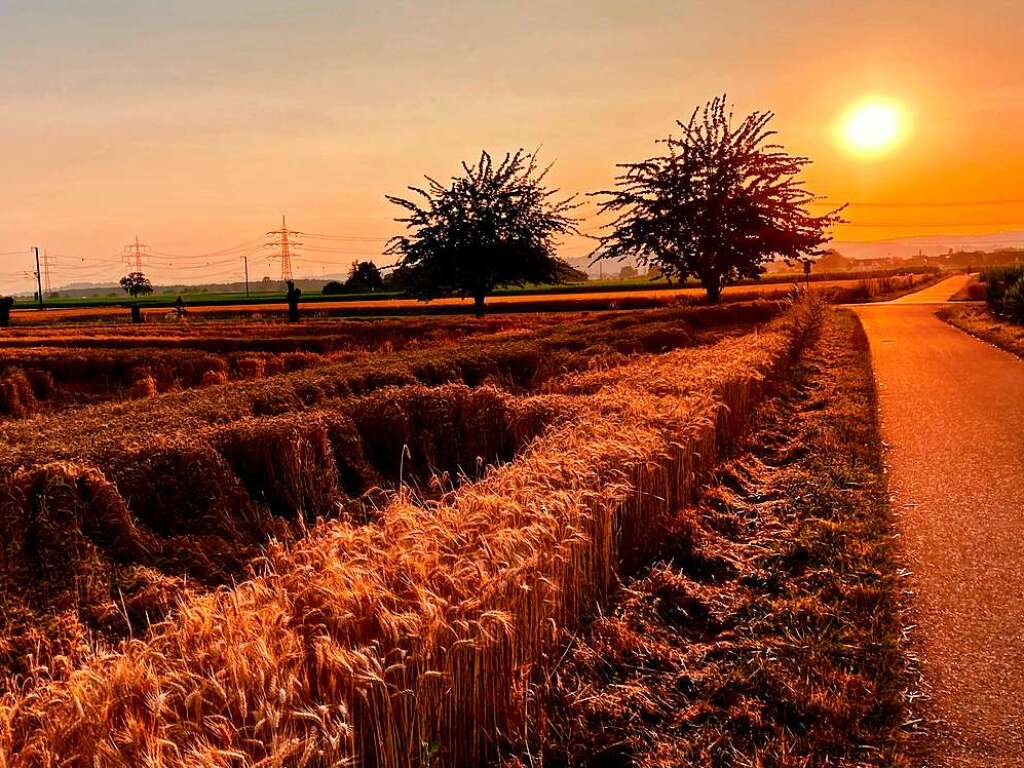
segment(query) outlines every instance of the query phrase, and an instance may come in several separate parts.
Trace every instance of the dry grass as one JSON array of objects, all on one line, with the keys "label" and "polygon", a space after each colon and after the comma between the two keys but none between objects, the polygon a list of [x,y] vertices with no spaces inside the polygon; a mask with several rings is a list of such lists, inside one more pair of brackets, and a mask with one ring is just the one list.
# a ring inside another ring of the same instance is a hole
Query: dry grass
[{"label": "dry grass", "polygon": [[[272,545],[249,580],[189,599],[142,638],[86,657],[76,668],[57,660],[12,685],[0,708],[0,754],[9,766],[52,764],[106,765],[336,765],[351,760],[367,765],[476,764],[495,752],[496,736],[527,701],[506,695],[551,663],[562,627],[573,627],[608,595],[621,564],[638,560],[696,488],[722,448],[738,437],[770,380],[793,359],[814,319],[809,305],[799,305],[758,332],[708,346],[697,360],[688,349],[628,357],[610,343],[623,338],[623,328],[597,322],[581,346],[578,327],[529,346],[512,343],[405,360],[401,370],[324,371],[279,377],[274,390],[288,404],[274,430],[229,423],[224,458],[254,469],[244,474],[280,519],[325,506],[324,488],[344,484],[330,430],[298,440],[289,430],[304,427],[316,407],[343,392],[368,392],[408,373],[421,383],[502,381],[516,392],[551,381],[548,395],[514,399],[513,417],[475,404],[460,411],[435,411],[414,399],[402,418],[382,412],[361,426],[367,435],[396,442],[379,450],[387,458],[405,433],[436,468],[463,467],[469,455],[540,434],[512,462],[428,501],[399,490],[372,525],[342,520],[318,524],[294,546]],[[246,390],[228,414],[250,415],[270,392]],[[628,352],[666,345],[666,329],[653,326],[650,337],[638,332]],[[596,384],[587,378],[596,360],[599,367],[617,366],[622,376]],[[262,460],[283,453],[288,471],[258,469]],[[227,414],[212,406],[193,423],[209,424]],[[423,442],[424,423],[447,436]],[[507,424],[507,431],[487,428],[480,420]],[[310,483],[302,479],[307,466],[319,467]],[[281,450],[257,449],[244,435]],[[296,425],[288,414],[305,410]]]},{"label": "dry grass", "polygon": [[974,275],[967,284],[951,297],[950,301],[985,301],[987,297],[987,284],[981,279],[982,275]]},{"label": "dry grass", "polygon": [[722,466],[696,506],[681,511],[665,544],[627,581],[603,613],[578,634],[564,633],[564,658],[537,687],[538,698],[512,741],[519,756],[507,765],[586,766],[909,766],[910,714],[906,692],[916,681],[907,666],[898,597],[902,589],[893,552],[892,523],[886,503],[874,393],[866,340],[852,316],[832,317],[780,396],[770,402],[739,454]]},{"label": "dry grass", "polygon": [[852,283],[828,289],[823,298],[832,303],[858,303],[891,300],[931,285],[944,278],[946,274],[936,271],[927,273],[912,273],[862,279]]},{"label": "dry grass", "polygon": [[943,307],[937,314],[941,319],[973,336],[1019,356],[1024,358],[1024,326],[996,317],[988,307],[976,306]]}]

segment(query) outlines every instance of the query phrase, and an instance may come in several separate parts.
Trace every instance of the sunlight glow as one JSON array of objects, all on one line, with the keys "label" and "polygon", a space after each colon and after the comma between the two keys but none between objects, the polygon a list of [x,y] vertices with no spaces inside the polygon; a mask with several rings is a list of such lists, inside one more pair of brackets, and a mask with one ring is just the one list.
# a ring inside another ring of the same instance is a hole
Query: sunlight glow
[{"label": "sunlight glow", "polygon": [[837,137],[841,146],[852,154],[868,157],[886,154],[899,146],[906,138],[909,132],[910,124],[909,117],[905,108],[895,100],[878,96],[871,96],[854,104],[843,114],[837,125]]}]

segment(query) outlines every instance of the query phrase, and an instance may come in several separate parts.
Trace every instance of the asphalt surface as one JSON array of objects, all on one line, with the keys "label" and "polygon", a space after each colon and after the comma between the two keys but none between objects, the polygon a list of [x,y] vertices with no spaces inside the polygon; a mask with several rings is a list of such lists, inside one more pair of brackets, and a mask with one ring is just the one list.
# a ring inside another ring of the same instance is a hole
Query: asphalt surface
[{"label": "asphalt surface", "polygon": [[936,303],[947,299],[967,282],[961,275],[892,303],[859,306],[856,310],[868,335],[878,387],[890,485],[915,599],[916,636],[935,713],[941,720],[934,746],[934,765],[960,768],[1024,766],[1024,360],[975,339],[935,317]]}]

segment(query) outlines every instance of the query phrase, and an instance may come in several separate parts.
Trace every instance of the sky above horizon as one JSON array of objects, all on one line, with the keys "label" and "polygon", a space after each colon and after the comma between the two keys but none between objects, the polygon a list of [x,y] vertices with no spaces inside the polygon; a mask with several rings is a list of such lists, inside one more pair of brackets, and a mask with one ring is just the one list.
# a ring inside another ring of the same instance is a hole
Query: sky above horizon
[{"label": "sky above horizon", "polygon": [[[276,274],[256,241],[287,213],[292,228],[336,237],[308,242],[294,268],[301,276],[343,272],[354,258],[379,258],[381,240],[397,232],[385,193],[399,193],[428,174],[445,179],[485,148],[495,153],[540,147],[542,159],[556,162],[549,178],[566,193],[595,191],[611,184],[615,163],[641,159],[697,105],[724,92],[739,113],[770,108],[785,148],[815,160],[805,175],[810,189],[832,201],[853,203],[836,239],[856,241],[951,233],[969,234],[1024,230],[1024,45],[1024,5],[1006,0],[958,2],[605,2],[328,2],[92,0],[0,3],[0,290],[30,290],[28,246],[38,245],[54,258],[53,284],[115,278],[124,272],[118,255],[135,236],[152,246],[154,279],[194,281],[239,279],[242,252],[250,253],[251,277]],[[901,103],[909,117],[908,139],[885,156],[859,157],[835,140],[835,123],[849,106],[872,94]],[[572,240],[561,255],[583,256],[588,243]],[[243,243],[256,243],[226,254],[201,257]]]}]

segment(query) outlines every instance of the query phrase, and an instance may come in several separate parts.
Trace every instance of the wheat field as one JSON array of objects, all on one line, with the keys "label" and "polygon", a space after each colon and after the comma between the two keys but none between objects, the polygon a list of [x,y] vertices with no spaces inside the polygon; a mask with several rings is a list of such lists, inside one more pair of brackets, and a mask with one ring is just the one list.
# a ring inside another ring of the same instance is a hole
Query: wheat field
[{"label": "wheat field", "polygon": [[[468,328],[448,321],[392,341],[386,330],[366,328],[360,350],[304,351],[296,341],[288,353],[228,348],[219,355],[231,371],[230,354],[303,354],[306,365],[217,381],[195,380],[195,355],[216,355],[182,346],[160,360],[177,383],[168,391],[136,392],[110,373],[95,378],[109,385],[96,405],[53,399],[38,417],[14,413],[0,423],[3,555],[3,694],[0,703],[0,765],[68,765],[477,765],[494,757],[510,724],[523,717],[551,669],[562,633],[598,610],[624,570],[662,535],[673,512],[692,499],[707,471],[742,433],[757,404],[795,357],[820,310],[808,300],[596,314]],[[136,331],[130,343],[89,349],[114,368],[146,348]],[[6,360],[60,366],[60,351],[41,353],[26,345],[5,351]],[[208,346],[245,333],[212,326],[192,334]]]}]

